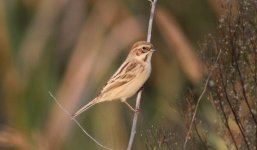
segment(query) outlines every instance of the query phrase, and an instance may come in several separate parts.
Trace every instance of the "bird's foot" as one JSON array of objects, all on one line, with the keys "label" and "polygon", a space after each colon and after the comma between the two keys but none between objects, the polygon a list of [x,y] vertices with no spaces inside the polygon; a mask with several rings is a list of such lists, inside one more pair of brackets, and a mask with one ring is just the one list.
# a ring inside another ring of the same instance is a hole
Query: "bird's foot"
[{"label": "bird's foot", "polygon": [[142,111],[139,109],[135,109],[128,103],[126,102],[128,101],[123,101],[129,108],[131,110],[135,113],[140,113]]}]

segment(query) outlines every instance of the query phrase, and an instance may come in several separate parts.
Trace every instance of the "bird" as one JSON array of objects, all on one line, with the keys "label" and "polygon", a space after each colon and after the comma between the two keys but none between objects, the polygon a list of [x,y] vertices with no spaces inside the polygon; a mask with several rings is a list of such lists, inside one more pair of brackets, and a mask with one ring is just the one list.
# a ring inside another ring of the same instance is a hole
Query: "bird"
[{"label": "bird", "polygon": [[156,51],[151,43],[146,41],[139,41],[135,43],[134,43],[127,57],[120,67],[119,68],[111,77],[105,85],[98,96],[85,105],[73,114],[72,115],[73,118],[77,117],[77,116],[94,105],[98,103],[108,101],[119,100],[127,105],[131,110],[135,112],[138,111],[133,108],[128,102],[127,104],[127,99],[131,97],[137,93],[143,86],[149,77],[151,72],[151,60],[153,52]]}]

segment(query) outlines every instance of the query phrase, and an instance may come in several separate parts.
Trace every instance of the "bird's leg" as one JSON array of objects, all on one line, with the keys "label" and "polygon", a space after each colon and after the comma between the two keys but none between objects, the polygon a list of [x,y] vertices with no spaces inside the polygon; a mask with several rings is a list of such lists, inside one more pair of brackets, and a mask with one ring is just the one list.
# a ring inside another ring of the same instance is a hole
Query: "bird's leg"
[{"label": "bird's leg", "polygon": [[128,103],[126,102],[128,101],[121,101],[124,103],[134,112],[136,113],[140,111],[141,110],[135,109]]}]

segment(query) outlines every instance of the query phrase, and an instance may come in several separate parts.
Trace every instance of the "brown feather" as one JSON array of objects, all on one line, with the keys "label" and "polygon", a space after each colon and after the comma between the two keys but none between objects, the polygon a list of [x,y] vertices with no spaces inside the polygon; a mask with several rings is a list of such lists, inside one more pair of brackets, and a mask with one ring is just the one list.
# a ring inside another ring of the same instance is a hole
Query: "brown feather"
[{"label": "brown feather", "polygon": [[[119,69],[121,70],[120,73],[113,77],[108,81],[106,85],[101,92],[102,93],[100,94],[105,93],[111,90],[123,85],[127,83],[136,77],[136,75],[132,75],[132,74],[130,75],[126,73],[129,72],[136,69],[136,68],[139,63],[133,62],[135,63],[127,63],[130,65],[124,65],[124,68]],[[116,82],[113,82],[114,81]]]}]

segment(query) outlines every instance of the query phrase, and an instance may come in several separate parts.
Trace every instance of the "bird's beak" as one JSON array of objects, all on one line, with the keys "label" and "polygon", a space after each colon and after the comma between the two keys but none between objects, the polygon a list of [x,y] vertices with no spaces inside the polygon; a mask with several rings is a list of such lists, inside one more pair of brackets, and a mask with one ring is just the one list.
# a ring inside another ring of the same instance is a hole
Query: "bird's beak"
[{"label": "bird's beak", "polygon": [[149,51],[154,52],[156,51],[156,49],[152,49]]}]

